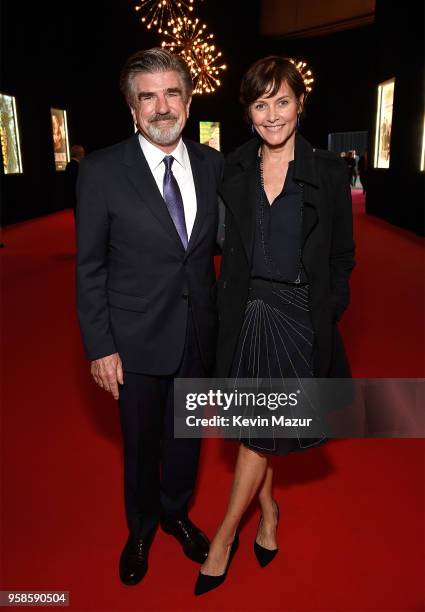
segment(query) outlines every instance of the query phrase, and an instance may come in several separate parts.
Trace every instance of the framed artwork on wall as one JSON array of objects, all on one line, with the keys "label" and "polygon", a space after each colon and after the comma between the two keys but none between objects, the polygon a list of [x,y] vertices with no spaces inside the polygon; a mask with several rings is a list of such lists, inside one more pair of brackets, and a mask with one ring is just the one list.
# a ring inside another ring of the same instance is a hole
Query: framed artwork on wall
[{"label": "framed artwork on wall", "polygon": [[374,152],[374,168],[389,168],[390,164],[391,131],[392,127],[393,105],[394,95],[395,79],[393,78],[378,85],[377,91],[378,97],[376,124]]},{"label": "framed artwork on wall", "polygon": [[61,109],[51,108],[52,135],[55,161],[55,167],[57,171],[64,171],[70,158],[68,134],[67,117],[66,111]]},{"label": "framed artwork on wall", "polygon": [[203,121],[199,121],[200,143],[208,145],[217,150],[220,151],[220,122]]},{"label": "framed artwork on wall", "polygon": [[5,174],[22,174],[23,170],[20,147],[20,142],[15,97],[0,93],[0,133],[2,156],[3,166]]}]

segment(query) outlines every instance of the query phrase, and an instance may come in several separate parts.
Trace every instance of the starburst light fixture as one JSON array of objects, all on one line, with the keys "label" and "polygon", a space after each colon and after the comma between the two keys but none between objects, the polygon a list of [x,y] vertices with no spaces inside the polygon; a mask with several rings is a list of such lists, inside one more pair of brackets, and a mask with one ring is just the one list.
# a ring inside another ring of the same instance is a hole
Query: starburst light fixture
[{"label": "starburst light fixture", "polygon": [[219,64],[222,53],[216,50],[215,46],[204,43],[195,47],[191,54],[191,60],[189,64],[194,84],[193,94],[213,93],[221,84],[219,78],[220,72],[226,69],[226,64]]},{"label": "starburst light fixture", "polygon": [[218,51],[213,43],[214,34],[207,34],[205,24],[201,24],[198,18],[193,20],[186,17],[182,18],[178,18],[172,27],[163,32],[167,39],[162,41],[161,46],[168,49],[170,52],[178,54],[186,61],[190,69],[194,83],[194,94],[212,93],[220,84],[219,75],[222,70],[226,69],[226,64],[219,64],[222,53]]},{"label": "starburst light fixture", "polygon": [[164,29],[171,26],[180,18],[186,17],[193,9],[193,0],[139,0],[139,4],[134,8],[141,13],[141,21],[146,25],[147,29],[156,28],[160,34],[163,33]]},{"label": "starburst light fixture", "polygon": [[213,34],[206,34],[206,30],[207,26],[204,24],[200,24],[200,20],[197,18],[193,20],[186,17],[182,18],[179,17],[168,29],[163,32],[167,39],[162,42],[161,46],[168,49],[170,52],[178,54],[188,54],[195,49],[195,47],[204,43],[210,41],[214,38]]},{"label": "starburst light fixture", "polygon": [[298,70],[303,78],[307,93],[310,93],[312,89],[312,85],[314,81],[311,70],[309,69],[305,61],[290,58],[291,63],[295,65]]}]

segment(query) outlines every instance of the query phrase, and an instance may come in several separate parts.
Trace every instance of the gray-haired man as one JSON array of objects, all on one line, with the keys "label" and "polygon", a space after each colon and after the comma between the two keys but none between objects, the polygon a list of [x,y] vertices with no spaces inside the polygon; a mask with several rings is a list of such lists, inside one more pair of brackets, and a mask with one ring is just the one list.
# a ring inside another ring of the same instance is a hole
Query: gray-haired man
[{"label": "gray-haired man", "polygon": [[128,60],[121,73],[121,86],[139,132],[122,143],[89,155],[81,164],[78,187],[78,311],[83,338],[93,377],[99,385],[119,400],[124,447],[125,504],[130,535],[121,556],[120,575],[124,584],[137,584],[147,572],[148,552],[158,523],[182,544],[186,556],[202,563],[208,552],[208,539],[188,518],[187,507],[195,486],[200,440],[175,439],[173,431],[173,381],[175,377],[204,377],[213,366],[216,335],[216,314],[212,290],[215,282],[213,259],[217,225],[217,206],[216,189],[222,173],[222,156],[213,149],[181,138],[190,109],[192,86],[190,73],[183,60],[162,49],[157,48],[137,53]]}]

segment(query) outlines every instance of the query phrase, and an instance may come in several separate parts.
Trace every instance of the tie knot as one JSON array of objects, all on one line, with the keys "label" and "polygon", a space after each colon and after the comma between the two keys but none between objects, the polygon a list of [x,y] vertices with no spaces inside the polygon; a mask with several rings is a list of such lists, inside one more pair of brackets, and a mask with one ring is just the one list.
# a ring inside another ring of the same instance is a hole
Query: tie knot
[{"label": "tie knot", "polygon": [[165,165],[166,170],[168,173],[171,169],[172,165],[174,161],[174,157],[172,155],[168,155],[164,157],[163,161]]}]

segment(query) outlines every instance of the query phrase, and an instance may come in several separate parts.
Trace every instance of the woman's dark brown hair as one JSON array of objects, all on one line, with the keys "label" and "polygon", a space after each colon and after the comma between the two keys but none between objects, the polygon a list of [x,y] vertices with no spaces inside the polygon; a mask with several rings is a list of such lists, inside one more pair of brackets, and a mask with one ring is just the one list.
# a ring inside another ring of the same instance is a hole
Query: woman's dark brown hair
[{"label": "woman's dark brown hair", "polygon": [[250,67],[242,79],[240,91],[240,100],[245,110],[246,117],[249,119],[249,107],[260,97],[270,97],[275,96],[284,81],[290,86],[298,101],[303,94],[305,101],[306,91],[306,87],[302,75],[293,63],[288,58],[277,56],[269,56],[259,60]]}]

